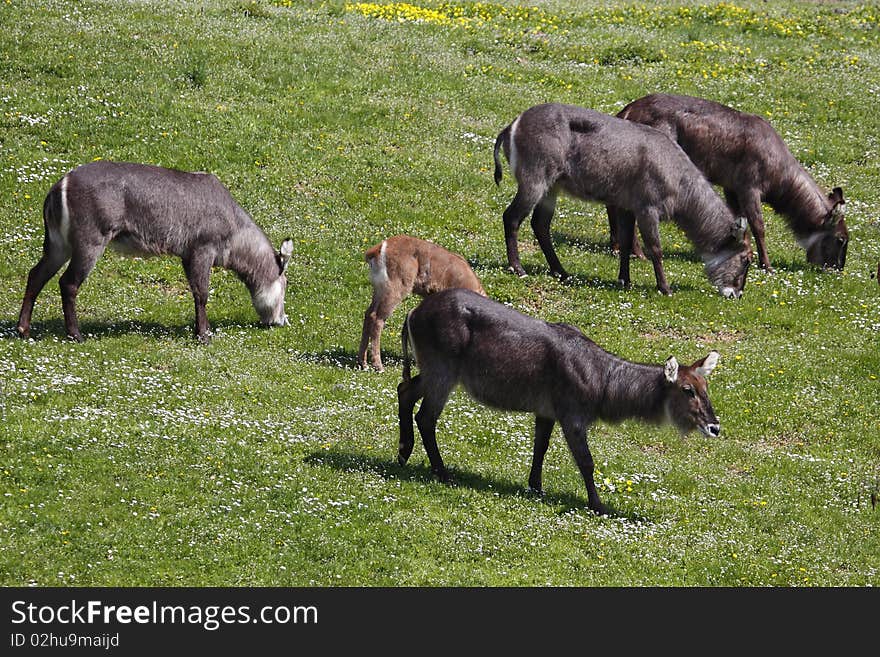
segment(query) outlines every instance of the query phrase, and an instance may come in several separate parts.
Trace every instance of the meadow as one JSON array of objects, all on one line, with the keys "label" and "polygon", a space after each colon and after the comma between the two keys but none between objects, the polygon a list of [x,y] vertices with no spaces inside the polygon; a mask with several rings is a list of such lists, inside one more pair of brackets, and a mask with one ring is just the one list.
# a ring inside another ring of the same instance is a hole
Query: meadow
[{"label": "meadow", "polygon": [[[7,586],[864,586],[880,584],[880,287],[875,275],[880,257],[880,5],[848,2],[711,2],[659,3],[538,1],[370,3],[275,0],[133,1],[1,0],[0,22],[0,585]],[[712,288],[686,236],[670,223],[661,232],[671,297],[658,295],[649,262],[633,261],[633,289],[619,290],[603,206],[562,198],[552,227],[559,258],[573,276],[563,283],[552,278],[527,222],[520,233],[526,279],[507,273],[501,215],[516,190],[508,166],[499,187],[492,179],[492,146],[499,131],[532,104],[558,100],[612,113],[654,90],[707,97],[768,118],[823,189],[844,188],[851,245],[843,273],[811,268],[783,219],[764,207],[773,275],[753,267],[742,299],[725,300]],[[597,464],[599,494],[617,513],[599,517],[586,509],[586,490],[557,427],[544,465],[544,499],[526,494],[534,418],[490,411],[456,391],[439,422],[437,442],[456,483],[435,482],[419,440],[408,466],[396,465],[400,324],[418,300],[411,297],[391,316],[382,339],[386,373],[359,371],[355,355],[370,291],[363,251],[396,232],[430,239],[467,257],[492,297],[536,317],[575,324],[606,349],[634,361],[690,363],[716,348],[722,357],[708,384],[723,431],[718,439],[632,422],[596,425],[588,436]],[[107,251],[78,294],[83,344],[65,340],[57,277],[36,301],[32,340],[17,339],[15,326],[28,271],[41,255],[43,198],[51,185],[74,166],[98,159],[135,161],[216,174],[274,242],[294,238],[287,296],[288,328],[261,329],[245,288],[229,271],[215,270],[207,309],[215,338],[206,346],[192,338],[193,305],[179,259],[128,259]]]}]

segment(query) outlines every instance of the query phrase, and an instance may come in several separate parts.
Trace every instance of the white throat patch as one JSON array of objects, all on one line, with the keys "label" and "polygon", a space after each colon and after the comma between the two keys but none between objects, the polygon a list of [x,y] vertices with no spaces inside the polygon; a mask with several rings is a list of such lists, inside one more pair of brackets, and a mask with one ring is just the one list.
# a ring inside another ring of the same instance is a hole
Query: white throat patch
[{"label": "white throat patch", "polygon": [[825,233],[820,231],[821,232],[815,232],[806,237],[798,237],[797,240],[798,243],[804,250],[808,250],[813,247],[816,243],[822,239]]},{"label": "white throat patch", "polygon": [[260,318],[263,323],[276,323],[280,321],[283,314],[283,299],[285,288],[280,277],[271,284],[255,292],[253,296],[253,304]]}]

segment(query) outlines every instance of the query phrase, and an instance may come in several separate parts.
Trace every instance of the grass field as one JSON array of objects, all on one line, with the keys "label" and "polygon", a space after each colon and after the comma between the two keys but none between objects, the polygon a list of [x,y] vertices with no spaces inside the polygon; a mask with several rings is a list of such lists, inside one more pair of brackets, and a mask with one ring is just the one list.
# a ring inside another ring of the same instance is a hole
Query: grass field
[{"label": "grass field", "polygon": [[[134,2],[1,0],[0,13],[0,585],[293,585],[860,586],[880,583],[880,512],[870,500],[880,493],[880,287],[872,275],[880,258],[880,6],[840,2],[638,4],[555,0],[531,4],[416,1],[392,4],[277,1]],[[561,198],[552,230],[561,261],[574,276],[564,284],[552,279],[526,222],[519,242],[528,278],[507,274],[501,214],[516,190],[508,168],[499,188],[492,181],[492,144],[499,131],[530,104],[560,100],[615,114],[625,103],[656,90],[709,97],[768,118],[821,186],[844,188],[851,241],[844,273],[821,272],[807,265],[784,220],[765,208],[773,275],[753,269],[742,300],[725,301],[710,286],[688,240],[670,223],[661,231],[672,298],[658,295],[649,263],[633,262],[633,289],[618,290],[604,207]],[[385,374],[356,370],[355,353],[370,292],[363,250],[400,231],[437,242],[469,259],[491,296],[534,316],[576,324],[602,346],[631,360],[660,363],[671,355],[688,364],[715,348],[723,355],[709,388],[723,431],[719,440],[636,423],[597,424],[590,434],[600,494],[618,513],[602,518],[586,510],[586,490],[557,428],[545,463],[545,499],[526,495],[533,417],[490,411],[456,391],[439,423],[438,443],[456,483],[449,487],[433,480],[420,442],[406,468],[396,464],[400,324],[414,297],[397,309],[384,332]],[[41,254],[43,195],[69,169],[101,157],[216,173],[276,244],[290,234],[296,246],[288,274],[288,329],[261,329],[244,286],[231,273],[215,269],[207,312],[216,336],[206,347],[192,339],[193,303],[178,259],[137,260],[106,253],[78,295],[84,344],[65,340],[57,280],[50,281],[37,303],[32,341],[14,337],[27,272]]]}]

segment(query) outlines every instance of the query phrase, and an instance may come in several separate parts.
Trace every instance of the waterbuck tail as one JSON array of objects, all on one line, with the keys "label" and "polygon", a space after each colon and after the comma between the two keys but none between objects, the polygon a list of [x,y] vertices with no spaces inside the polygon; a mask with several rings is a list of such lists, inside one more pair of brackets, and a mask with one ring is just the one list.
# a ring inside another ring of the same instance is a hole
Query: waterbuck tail
[{"label": "waterbuck tail", "polygon": [[496,185],[499,185],[502,178],[502,169],[500,155],[500,151],[503,146],[506,155],[509,151],[509,144],[511,125],[507,125],[499,134],[496,139],[493,152],[495,166],[494,173],[494,178]]},{"label": "waterbuck tail", "polygon": [[402,377],[404,382],[411,380],[411,366],[412,360],[410,356],[409,343],[409,326],[410,312],[405,317],[401,331],[401,338],[403,361],[403,368]]}]

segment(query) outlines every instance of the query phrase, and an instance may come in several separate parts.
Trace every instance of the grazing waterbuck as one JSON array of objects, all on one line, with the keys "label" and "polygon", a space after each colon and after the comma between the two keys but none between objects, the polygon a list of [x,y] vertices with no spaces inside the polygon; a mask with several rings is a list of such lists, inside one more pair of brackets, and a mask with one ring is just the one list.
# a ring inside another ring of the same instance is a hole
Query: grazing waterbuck
[{"label": "grazing waterbuck", "polygon": [[369,276],[373,291],[371,303],[365,313],[361,340],[358,353],[358,363],[361,368],[367,369],[367,351],[369,346],[371,364],[377,371],[384,371],[380,351],[380,338],[387,319],[404,298],[414,293],[423,297],[449,288],[466,288],[487,296],[480,281],[465,259],[434,243],[407,235],[396,235],[380,242],[366,251],[365,259],[369,266]]},{"label": "grazing waterbuck", "polygon": [[[466,290],[456,289],[433,294],[407,315],[402,330],[404,362],[402,382],[398,386],[399,420],[399,464],[405,464],[414,448],[413,409],[419,399],[423,399],[415,419],[434,474],[445,482],[449,477],[436,443],[436,423],[453,389],[459,384],[475,399],[493,408],[535,413],[535,434],[529,488],[542,491],[542,465],[554,424],[558,422],[587,487],[589,508],[599,513],[607,512],[595,489],[593,460],[585,433],[596,420],[616,422],[631,418],[653,423],[669,421],[683,433],[697,429],[711,438],[720,435],[720,425],[709,400],[706,379],[718,362],[719,354],[713,351],[690,366],[680,365],[672,356],[662,366],[629,362],[604,350],[571,325],[549,323],[524,315],[502,304]],[[420,374],[411,377],[411,360],[415,358]]]},{"label": "grazing waterbuck", "polygon": [[233,270],[250,291],[252,302],[263,324],[281,326],[289,323],[283,309],[287,282],[285,273],[294,245],[288,238],[277,252],[263,231],[253,221],[215,176],[135,163],[97,161],[77,167],[53,185],[43,204],[44,236],[42,257],[29,273],[17,328],[20,337],[29,337],[33,307],[39,292],[67,260],[70,264],[60,278],[63,313],[68,337],[82,342],[76,311],[76,298],[79,288],[107,246],[132,256],[179,255],[195,301],[195,333],[201,341],[208,341],[210,334],[206,311],[212,265]]},{"label": "grazing waterbuck", "polygon": [[745,214],[755,238],[760,267],[772,271],[766,246],[762,202],[766,202],[785,219],[801,247],[805,249],[808,262],[818,266],[843,269],[849,240],[844,214],[845,204],[842,189],[837,186],[827,195],[797,160],[769,122],[759,116],[742,112],[717,102],[696,97],[662,94],[652,94],[631,102],[617,114],[620,118],[658,128],[677,142],[694,163],[711,182],[722,187],[728,203],[735,212]]},{"label": "grazing waterbuck", "polygon": [[746,219],[736,217],[678,145],[658,130],[577,106],[552,103],[530,107],[499,133],[494,150],[496,184],[503,177],[499,152],[502,148],[518,185],[517,193],[503,215],[508,262],[514,274],[525,276],[518,254],[518,229],[525,217],[532,211],[531,225],[553,274],[562,278],[568,276],[556,256],[549,229],[560,191],[580,199],[599,201],[610,207],[618,226],[620,249],[619,282],[625,287],[630,287],[629,260],[635,223],[639,226],[648,256],[652,259],[658,290],[667,295],[672,293],[663,270],[658,222],[672,218],[696,247],[703,261],[707,277],[725,297],[741,297],[752,256],[750,243],[745,239]]}]

